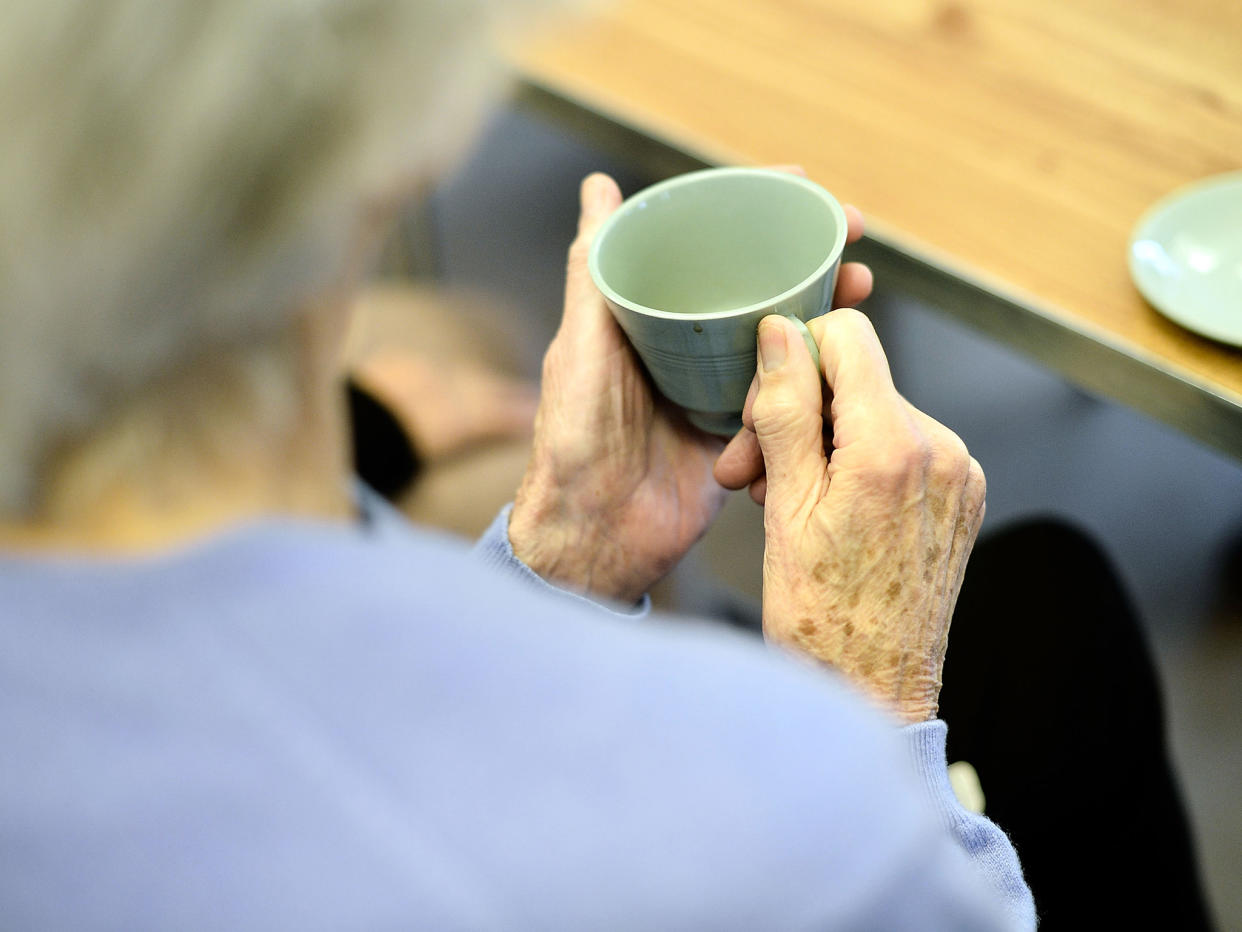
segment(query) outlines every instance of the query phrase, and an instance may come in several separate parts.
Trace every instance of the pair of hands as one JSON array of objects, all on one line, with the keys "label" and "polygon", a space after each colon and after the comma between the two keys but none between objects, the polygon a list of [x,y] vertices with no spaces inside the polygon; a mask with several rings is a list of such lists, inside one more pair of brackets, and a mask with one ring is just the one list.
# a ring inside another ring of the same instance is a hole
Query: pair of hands
[{"label": "pair of hands", "polygon": [[[516,556],[547,580],[596,596],[632,602],[672,568],[710,525],[730,489],[748,488],[765,509],[763,620],[765,636],[839,670],[906,722],[935,717],[950,617],[984,509],[983,473],[955,434],[909,405],[895,390],[882,348],[866,317],[851,309],[835,310],[809,324],[822,352],[822,379],[794,326],[776,316],[764,319],[758,332],[759,366],[744,413],[745,428],[727,444],[698,431],[650,387],[641,365],[590,279],[586,261],[592,237],[623,198],[613,179],[596,173],[582,182],[579,232],[570,250],[563,321],[546,355],[532,458],[515,501],[508,532]],[[871,275],[866,268],[849,262],[841,267],[833,307],[853,305],[871,293]],[[862,236],[862,215],[848,207],[850,243]]]}]

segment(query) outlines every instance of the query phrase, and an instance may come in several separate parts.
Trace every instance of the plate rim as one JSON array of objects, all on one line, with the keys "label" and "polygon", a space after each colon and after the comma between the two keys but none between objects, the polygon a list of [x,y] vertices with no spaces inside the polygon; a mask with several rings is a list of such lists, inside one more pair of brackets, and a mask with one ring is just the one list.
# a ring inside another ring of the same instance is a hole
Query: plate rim
[{"label": "plate rim", "polygon": [[1189,198],[1217,188],[1237,188],[1242,192],[1242,168],[1200,178],[1175,188],[1144,210],[1131,229],[1127,245],[1127,261],[1132,282],[1149,305],[1160,314],[1188,331],[1234,347],[1242,347],[1242,321],[1234,333],[1223,332],[1210,325],[1206,327],[1186,315],[1176,307],[1171,308],[1148,291],[1138,270],[1143,264],[1136,258],[1134,246],[1142,239],[1152,239],[1141,234],[1155,221]]}]

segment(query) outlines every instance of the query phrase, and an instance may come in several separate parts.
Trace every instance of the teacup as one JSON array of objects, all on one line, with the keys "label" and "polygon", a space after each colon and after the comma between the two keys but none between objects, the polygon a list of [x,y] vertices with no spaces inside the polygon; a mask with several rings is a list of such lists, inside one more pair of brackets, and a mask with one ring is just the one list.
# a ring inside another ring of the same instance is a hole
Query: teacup
[{"label": "teacup", "polygon": [[818,354],[805,322],[829,310],[847,232],[845,211],[827,190],[803,177],[770,169],[724,168],[693,172],[658,183],[628,198],[597,232],[589,256],[590,274],[661,394],[684,409],[690,422],[704,431],[728,436],[741,427],[741,413],[756,366],[756,334],[759,321],[770,313],[784,315],[799,325],[817,363]]}]

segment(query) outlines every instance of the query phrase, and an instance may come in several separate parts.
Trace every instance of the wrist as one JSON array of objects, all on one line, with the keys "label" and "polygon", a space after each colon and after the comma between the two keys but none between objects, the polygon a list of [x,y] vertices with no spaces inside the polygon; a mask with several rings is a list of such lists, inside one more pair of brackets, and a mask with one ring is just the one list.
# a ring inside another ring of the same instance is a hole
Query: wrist
[{"label": "wrist", "polygon": [[933,688],[907,683],[893,683],[891,677],[868,675],[865,671],[856,668],[842,670],[847,679],[854,683],[878,706],[894,717],[903,725],[913,725],[935,720],[938,714],[938,684]]},{"label": "wrist", "polygon": [[938,687],[929,690],[904,684],[893,684],[893,679],[875,671],[868,665],[861,668],[839,657],[831,658],[817,651],[786,642],[786,649],[803,656],[824,668],[833,670],[863,694],[875,706],[893,717],[902,725],[914,725],[936,720],[938,713]]},{"label": "wrist", "polygon": [[769,582],[764,591],[764,633],[767,640],[822,667],[831,669],[850,683],[876,706],[904,724],[917,724],[937,718],[944,651],[894,639],[884,629],[894,627],[879,621],[885,617],[882,611],[860,611],[858,604],[836,611],[806,600],[782,600]]},{"label": "wrist", "polygon": [[509,521],[514,507],[511,503],[503,508],[476,543],[473,552],[485,565],[540,591],[584,605],[589,605],[612,615],[633,620],[645,617],[651,613],[651,599],[646,596],[635,602],[626,604],[577,592],[555,584],[535,572],[515,555],[508,534]]},{"label": "wrist", "polygon": [[544,580],[572,591],[625,604],[636,603],[647,592],[647,581],[628,578],[622,569],[627,565],[623,554],[618,553],[604,522],[593,520],[589,510],[570,507],[560,495],[540,493],[541,485],[528,476],[519,489],[510,517],[508,531],[510,545],[516,557]]},{"label": "wrist", "polygon": [[936,720],[938,716],[938,701],[915,700],[917,701],[904,701],[897,703],[892,706],[894,713],[903,725],[916,725]]}]

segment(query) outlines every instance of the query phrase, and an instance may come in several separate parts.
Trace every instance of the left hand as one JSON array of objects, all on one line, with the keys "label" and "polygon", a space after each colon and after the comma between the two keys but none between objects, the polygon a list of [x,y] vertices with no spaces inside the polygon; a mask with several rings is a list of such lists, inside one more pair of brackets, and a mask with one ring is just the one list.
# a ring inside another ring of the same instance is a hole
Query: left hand
[{"label": "left hand", "polygon": [[[578,235],[570,248],[562,323],[544,358],[542,391],[531,461],[516,497],[508,532],[516,556],[546,579],[575,590],[623,602],[634,602],[672,568],[708,528],[728,494],[713,478],[713,466],[725,443],[692,427],[677,408],[654,392],[635,354],[590,277],[587,260],[592,240],[605,219],[622,203],[621,191],[612,179],[597,172],[583,181]],[[868,269],[849,263],[840,271],[836,301],[853,304],[867,296],[872,284]],[[862,236],[861,214],[849,207],[851,242]]]}]

